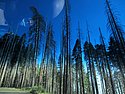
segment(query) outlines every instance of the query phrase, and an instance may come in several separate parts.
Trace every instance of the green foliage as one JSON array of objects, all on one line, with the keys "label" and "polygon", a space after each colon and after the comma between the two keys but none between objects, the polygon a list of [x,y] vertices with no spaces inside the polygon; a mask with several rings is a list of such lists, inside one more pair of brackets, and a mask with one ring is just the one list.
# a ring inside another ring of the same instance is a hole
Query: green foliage
[{"label": "green foliage", "polygon": [[30,91],[30,93],[35,94],[40,94],[45,92],[45,89],[40,86],[34,86]]}]

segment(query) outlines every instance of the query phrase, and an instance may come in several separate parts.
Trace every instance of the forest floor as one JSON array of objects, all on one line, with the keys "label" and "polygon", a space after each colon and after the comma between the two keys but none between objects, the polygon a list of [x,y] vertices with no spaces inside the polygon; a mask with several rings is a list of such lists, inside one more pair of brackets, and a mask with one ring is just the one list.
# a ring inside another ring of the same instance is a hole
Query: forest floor
[{"label": "forest floor", "polygon": [[11,88],[0,88],[0,94],[32,94],[27,91],[23,91],[19,89]]}]

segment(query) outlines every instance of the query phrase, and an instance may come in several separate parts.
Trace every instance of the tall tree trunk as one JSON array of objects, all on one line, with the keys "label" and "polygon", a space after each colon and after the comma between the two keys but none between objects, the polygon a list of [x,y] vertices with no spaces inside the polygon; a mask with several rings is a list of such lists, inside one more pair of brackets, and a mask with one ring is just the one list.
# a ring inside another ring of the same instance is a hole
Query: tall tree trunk
[{"label": "tall tree trunk", "polygon": [[104,61],[105,63],[106,61],[106,65],[108,69],[110,78],[111,85],[112,89],[112,93],[115,94],[114,86],[113,81],[112,73],[108,60],[107,54],[105,53],[107,53],[106,50],[104,40],[100,29],[99,29],[101,37],[102,45],[104,46],[103,50],[104,58],[105,56]]}]

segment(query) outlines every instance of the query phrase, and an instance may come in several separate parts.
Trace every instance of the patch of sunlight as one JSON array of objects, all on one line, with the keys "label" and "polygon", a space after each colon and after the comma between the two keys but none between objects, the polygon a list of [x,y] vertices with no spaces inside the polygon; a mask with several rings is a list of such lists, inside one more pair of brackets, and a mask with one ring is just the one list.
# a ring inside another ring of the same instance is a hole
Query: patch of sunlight
[{"label": "patch of sunlight", "polygon": [[0,88],[0,92],[27,92],[25,91],[20,90],[22,89],[11,88]]}]

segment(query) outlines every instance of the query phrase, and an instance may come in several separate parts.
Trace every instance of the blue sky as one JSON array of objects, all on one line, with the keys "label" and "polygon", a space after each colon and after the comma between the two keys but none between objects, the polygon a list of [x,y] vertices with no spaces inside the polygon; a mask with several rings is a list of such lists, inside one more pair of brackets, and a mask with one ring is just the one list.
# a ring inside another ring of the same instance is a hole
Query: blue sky
[{"label": "blue sky", "polygon": [[[46,21],[49,22],[53,23],[53,27],[54,31],[55,39],[57,43],[57,55],[59,52],[60,46],[60,39],[62,19],[64,18],[64,8],[62,11],[56,18],[53,18],[54,7],[53,4],[56,1],[54,0],[0,0],[0,9],[4,10],[4,14],[6,22],[7,25],[8,23],[8,26],[12,26],[15,31],[17,29],[17,25],[19,25],[17,33],[20,35],[24,33],[24,32],[28,32],[28,28],[23,26],[20,26],[20,24],[23,19],[28,20],[32,15],[32,14],[29,8],[31,6],[35,6],[38,10],[45,18]],[[78,27],[78,22],[80,23],[81,31],[82,40],[85,41],[86,39],[86,32],[87,34],[86,25],[86,21],[88,21],[91,38],[92,43],[98,43],[99,41],[99,35],[98,28],[100,27],[105,38],[107,43],[109,38],[108,37],[110,34],[106,27],[107,22],[105,10],[105,0],[70,0],[71,12],[70,10],[71,22],[71,41],[72,47],[73,47],[75,43],[75,39],[76,39],[78,35],[77,32]],[[112,4],[112,7],[114,11],[119,14],[118,16],[120,19],[120,21],[123,26],[124,29],[125,25],[125,0],[110,0]],[[1,29],[1,34],[3,34],[2,30]],[[0,12],[0,15],[2,15],[2,12]],[[5,25],[4,28],[6,27]]]},{"label": "blue sky", "polygon": [[[71,44],[73,44],[72,48],[73,47],[75,43],[75,40],[78,36],[77,31],[78,27],[78,22],[79,20],[81,30],[81,34],[83,42],[86,40],[87,34],[86,35],[87,31],[86,21],[88,22],[89,26],[90,33],[91,37],[91,40],[93,44],[98,43],[100,42],[99,38],[99,34],[98,30],[99,26],[101,29],[106,42],[106,45],[108,45],[109,35],[112,33],[108,30],[107,29],[107,19],[105,9],[105,0],[74,0],[70,0],[71,12],[71,40]],[[116,13],[120,20],[120,21],[124,29],[125,21],[125,0],[110,0],[111,4],[112,4],[112,8]],[[58,17],[54,19],[54,29],[56,33],[56,35],[58,35],[61,33],[59,32],[60,28],[56,28],[61,26],[61,21],[62,21],[64,10]],[[59,40],[59,37],[56,37],[57,40]],[[60,24],[55,24],[58,23]],[[59,49],[58,47],[57,49]],[[59,43],[58,44],[59,46]]]}]

